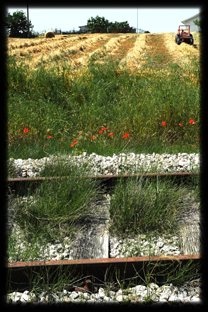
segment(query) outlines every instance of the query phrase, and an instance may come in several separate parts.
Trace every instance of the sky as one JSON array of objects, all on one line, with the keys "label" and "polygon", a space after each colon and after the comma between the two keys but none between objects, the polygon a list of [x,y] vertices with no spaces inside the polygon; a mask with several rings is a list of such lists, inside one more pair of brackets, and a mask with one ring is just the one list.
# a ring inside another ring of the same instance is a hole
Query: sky
[{"label": "sky", "polygon": [[[59,8],[53,8],[51,7],[45,8],[29,7],[29,19],[34,26],[33,31],[38,32],[43,32],[51,30],[60,29],[63,31],[79,30],[79,26],[87,25],[87,20],[93,17],[94,19],[97,15],[103,17],[111,22],[122,22],[127,21],[131,27],[137,28],[148,31],[152,33],[176,33],[179,25],[182,24],[181,21],[200,13],[200,7],[180,8],[142,8],[134,6],[136,7],[124,8],[120,7],[114,8],[77,8],[73,7]],[[7,7],[7,12],[11,14],[17,11],[23,11],[27,17],[27,7],[17,7]]]}]

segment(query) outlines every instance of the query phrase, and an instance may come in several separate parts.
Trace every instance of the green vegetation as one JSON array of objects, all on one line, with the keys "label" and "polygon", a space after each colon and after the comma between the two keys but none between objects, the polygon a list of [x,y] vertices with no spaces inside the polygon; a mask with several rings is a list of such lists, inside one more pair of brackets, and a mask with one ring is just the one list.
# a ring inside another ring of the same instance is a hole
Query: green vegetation
[{"label": "green vegetation", "polygon": [[[100,64],[100,56],[92,57],[86,68],[81,67],[76,73],[72,70],[70,62],[65,61],[63,53],[62,59],[57,58],[56,66],[47,68],[44,60],[40,58],[39,67],[31,70],[22,57],[22,62],[16,57],[8,56],[8,158],[41,158],[49,155],[66,154],[79,155],[85,151],[89,154],[93,152],[106,156],[121,152],[148,153],[199,153],[200,123],[199,117],[200,97],[200,76],[199,63],[192,55],[189,62],[184,68],[180,63],[164,64],[164,56],[147,56],[147,62],[140,73],[135,71],[130,72],[126,66],[118,67],[119,60],[105,54]],[[54,242],[57,238],[61,241],[66,235],[73,236],[82,220],[97,212],[90,207],[99,199],[101,190],[97,182],[81,178],[85,170],[60,163],[55,166],[47,166],[42,174],[44,176],[61,176],[70,175],[70,179],[44,181],[36,191],[37,202],[31,204],[29,198],[33,194],[29,192],[27,201],[23,202],[17,197],[15,218],[27,239],[28,244],[24,254],[17,250],[17,238],[9,232],[8,247],[8,257],[23,259],[36,259],[39,250],[38,243],[45,247],[49,241]],[[179,188],[167,181],[159,183],[159,189],[157,183],[136,179],[125,182],[121,179],[112,194],[110,212],[113,223],[111,230],[122,236],[143,233],[173,233],[177,213],[182,210],[187,192],[197,189],[194,200],[199,200],[198,181],[194,181],[188,189],[184,187]],[[171,277],[179,283],[191,277],[184,271],[176,276],[168,274],[168,282],[172,281]],[[144,283],[148,284],[152,280],[154,264],[150,270]],[[39,288],[38,283],[42,277],[38,274],[35,289]],[[65,287],[64,279],[59,287]],[[160,63],[163,71],[157,70]],[[187,264],[187,272],[191,269]]]},{"label": "green vegetation", "polygon": [[[49,154],[70,153],[78,154],[85,150],[89,153],[95,152],[104,155],[111,155],[122,151],[140,153],[158,153],[199,152],[200,126],[199,113],[200,101],[199,82],[200,78],[199,65],[194,56],[185,69],[176,63],[163,66],[164,72],[161,76],[155,64],[150,59],[143,69],[147,69],[150,63],[153,72],[148,74],[130,73],[125,66],[118,72],[118,61],[104,55],[104,63],[95,62],[92,58],[86,69],[81,69],[74,75],[69,62],[57,60],[57,66],[46,69],[43,59],[37,69],[31,70],[23,61],[18,63],[16,57],[8,57],[8,157],[19,158],[41,158]],[[101,130],[104,126],[108,130]],[[76,139],[77,143],[71,146]],[[129,136],[123,137],[127,132]],[[163,60],[161,56],[160,60],[161,64]],[[23,131],[28,128],[28,132]]]},{"label": "green vegetation", "polygon": [[122,178],[115,187],[111,201],[110,209],[110,213],[113,226],[110,229],[111,233],[116,234],[120,237],[124,237],[133,233],[136,235],[141,234],[155,235],[164,233],[169,234],[177,234],[178,229],[179,229],[175,221],[178,214],[184,211],[185,203],[190,201],[190,195],[193,191],[194,201],[199,202],[199,178],[195,179],[193,175],[189,182],[189,186],[182,185],[178,186],[175,181],[155,179],[152,180],[141,177],[131,178],[126,179]]}]

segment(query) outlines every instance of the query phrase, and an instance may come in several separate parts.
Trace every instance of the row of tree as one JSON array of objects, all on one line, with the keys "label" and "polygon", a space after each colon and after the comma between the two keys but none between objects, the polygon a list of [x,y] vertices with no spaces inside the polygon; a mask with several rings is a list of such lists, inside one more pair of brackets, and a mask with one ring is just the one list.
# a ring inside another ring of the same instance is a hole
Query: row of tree
[{"label": "row of tree", "polygon": [[116,22],[111,22],[103,17],[96,16],[95,18],[91,17],[91,18],[87,20],[87,27],[91,33],[124,33],[135,32],[135,29],[134,29],[128,25],[130,24],[126,21],[124,22],[120,22],[114,21]]}]

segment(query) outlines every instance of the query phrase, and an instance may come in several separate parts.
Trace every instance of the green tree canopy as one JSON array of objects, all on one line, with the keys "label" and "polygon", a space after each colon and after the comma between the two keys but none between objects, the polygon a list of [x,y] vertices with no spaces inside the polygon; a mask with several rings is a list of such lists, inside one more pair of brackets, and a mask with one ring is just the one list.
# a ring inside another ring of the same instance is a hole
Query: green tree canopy
[{"label": "green tree canopy", "polygon": [[199,20],[194,20],[193,23],[198,26],[199,26],[200,28],[201,24]]},{"label": "green tree canopy", "polygon": [[95,18],[91,17],[91,18],[87,20],[87,26],[91,33],[108,33],[117,32],[123,33],[132,32],[133,29],[130,27],[127,21],[123,22],[110,22],[106,19],[103,17],[96,16]]},{"label": "green tree canopy", "polygon": [[[17,11],[12,14],[8,13],[5,20],[5,25],[8,30],[9,34],[9,37],[14,37],[27,38],[28,34],[28,23],[27,18],[24,13],[25,12],[19,11]],[[29,23],[29,37],[31,37],[33,36],[31,32],[32,28],[34,27],[31,22],[30,20]]]}]

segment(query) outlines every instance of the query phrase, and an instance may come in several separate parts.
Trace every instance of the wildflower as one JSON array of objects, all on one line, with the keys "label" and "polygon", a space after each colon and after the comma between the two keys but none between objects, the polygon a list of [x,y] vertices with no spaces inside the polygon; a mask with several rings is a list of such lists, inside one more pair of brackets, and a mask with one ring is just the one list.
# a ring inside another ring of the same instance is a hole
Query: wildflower
[{"label": "wildflower", "polygon": [[194,124],[195,124],[194,120],[190,119],[189,123]]},{"label": "wildflower", "polygon": [[184,133],[184,138],[186,136]]},{"label": "wildflower", "polygon": [[193,147],[196,147],[196,145],[193,145]]},{"label": "wildflower", "polygon": [[112,132],[108,134],[109,136],[114,135]]},{"label": "wildflower", "polygon": [[94,139],[94,136],[91,136],[91,139]]},{"label": "wildflower", "polygon": [[102,131],[99,131],[99,135],[100,134],[104,131],[100,130]]},{"label": "wildflower", "polygon": [[166,123],[164,122],[161,123],[163,124],[161,125],[166,126]]},{"label": "wildflower", "polygon": [[24,128],[24,133],[25,133],[29,132],[29,129],[27,127],[25,130]]},{"label": "wildflower", "polygon": [[153,122],[154,125],[156,122]]},{"label": "wildflower", "polygon": [[75,141],[69,146],[73,147],[76,143],[77,145],[77,140],[73,140]]},{"label": "wildflower", "polygon": [[46,137],[48,138],[53,138],[50,136],[50,135]]},{"label": "wildflower", "polygon": [[123,135],[123,138],[129,137],[129,136],[128,132],[127,134]]},{"label": "wildflower", "polygon": [[182,124],[179,123],[179,126],[182,127]]},{"label": "wildflower", "polygon": [[200,141],[200,138],[198,138],[197,141]]},{"label": "wildflower", "polygon": [[47,131],[48,134],[51,132]]},{"label": "wildflower", "polygon": [[102,127],[102,130],[108,130],[104,127]]}]

